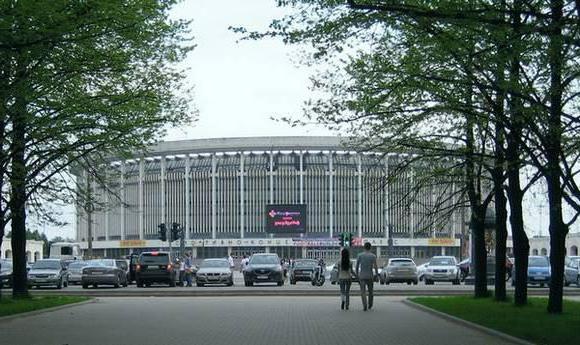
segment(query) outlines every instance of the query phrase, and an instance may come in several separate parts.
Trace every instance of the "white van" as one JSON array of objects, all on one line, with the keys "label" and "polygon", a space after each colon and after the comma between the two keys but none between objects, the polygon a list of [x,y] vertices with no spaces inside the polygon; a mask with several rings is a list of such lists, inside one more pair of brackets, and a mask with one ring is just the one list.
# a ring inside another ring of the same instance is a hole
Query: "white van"
[{"label": "white van", "polygon": [[82,252],[80,244],[76,243],[62,242],[58,242],[51,244],[50,251],[50,259],[73,260],[79,260],[83,258]]}]

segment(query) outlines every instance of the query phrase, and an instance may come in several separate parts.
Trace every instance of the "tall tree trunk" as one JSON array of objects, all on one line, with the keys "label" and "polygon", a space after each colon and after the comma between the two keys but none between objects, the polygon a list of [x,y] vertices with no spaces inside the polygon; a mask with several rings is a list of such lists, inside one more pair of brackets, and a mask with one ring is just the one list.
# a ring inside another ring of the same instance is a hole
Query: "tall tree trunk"
[{"label": "tall tree trunk", "polygon": [[495,256],[496,260],[495,265],[495,299],[498,301],[506,301],[506,261],[507,251],[506,247],[508,234],[507,231],[507,209],[506,211],[507,201],[504,193],[503,184],[503,169],[496,167],[493,178],[494,180],[494,188],[496,231]]},{"label": "tall tree trunk", "polygon": [[29,297],[28,293],[26,263],[26,211],[25,207],[26,197],[26,180],[27,174],[25,160],[26,106],[24,99],[18,97],[15,103],[12,119],[12,145],[10,157],[11,161],[12,173],[10,179],[11,188],[10,199],[11,223],[12,235],[11,240],[13,255],[13,298]]},{"label": "tall tree trunk", "polygon": [[551,31],[549,47],[550,85],[550,102],[548,128],[548,136],[546,153],[548,170],[546,176],[550,209],[550,248],[551,280],[548,307],[548,313],[561,313],[563,309],[563,282],[565,251],[565,242],[569,227],[563,222],[562,207],[563,192],[560,180],[561,173],[560,164],[561,154],[562,126],[561,122],[563,85],[562,86],[563,52],[562,25],[563,9],[563,0],[550,0],[551,12]]},{"label": "tall tree trunk", "polygon": [[472,258],[475,270],[474,297],[479,298],[489,297],[489,292],[487,288],[487,253],[485,243],[485,222],[486,206],[479,205],[476,207],[471,207],[471,222],[472,239],[474,242],[472,247],[473,249]]}]

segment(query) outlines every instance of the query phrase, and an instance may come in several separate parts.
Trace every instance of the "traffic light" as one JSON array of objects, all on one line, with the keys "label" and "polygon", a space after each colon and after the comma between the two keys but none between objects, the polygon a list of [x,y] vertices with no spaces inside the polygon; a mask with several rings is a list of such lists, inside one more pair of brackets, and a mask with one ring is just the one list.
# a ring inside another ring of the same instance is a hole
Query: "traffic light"
[{"label": "traffic light", "polygon": [[345,243],[347,247],[352,247],[352,243],[353,237],[352,232],[351,234],[350,232],[345,234],[346,238],[345,239]]},{"label": "traffic light", "polygon": [[160,223],[162,224],[158,225],[159,229],[158,234],[159,232],[159,239],[162,241],[166,241],[167,239],[167,231],[165,223]]},{"label": "traffic light", "polygon": [[180,238],[180,233],[179,224],[175,222],[172,223],[171,234],[171,240],[174,241]]},{"label": "traffic light", "polygon": [[344,247],[344,237],[345,233],[340,233],[339,236],[339,243],[340,247]]}]

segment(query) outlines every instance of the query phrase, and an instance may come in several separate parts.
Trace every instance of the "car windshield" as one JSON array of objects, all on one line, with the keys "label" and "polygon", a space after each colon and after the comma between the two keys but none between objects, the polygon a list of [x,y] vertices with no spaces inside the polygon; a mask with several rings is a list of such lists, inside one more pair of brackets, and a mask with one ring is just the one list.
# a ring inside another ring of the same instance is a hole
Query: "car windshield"
[{"label": "car windshield", "polygon": [[93,266],[99,266],[108,267],[115,266],[115,264],[113,260],[90,260],[88,263],[88,265]]},{"label": "car windshield", "polygon": [[61,263],[58,261],[38,261],[31,267],[34,269],[61,269]]},{"label": "car windshield", "polygon": [[1,262],[0,260],[0,265],[2,270],[11,270],[12,268],[12,262],[3,260]]},{"label": "car windshield", "polygon": [[408,260],[392,260],[390,264],[391,266],[400,267],[409,267],[414,266],[414,263],[412,261]]},{"label": "car windshield", "polygon": [[433,258],[430,263],[430,265],[435,266],[444,266],[455,265],[455,260],[451,258]]},{"label": "car windshield", "polygon": [[277,256],[273,255],[257,255],[252,257],[250,261],[250,264],[279,264],[279,260]]},{"label": "car windshield", "polygon": [[70,269],[75,269],[82,268],[88,265],[87,264],[87,263],[83,261],[78,261],[76,262],[72,262],[69,266]]},{"label": "car windshield", "polygon": [[547,258],[541,257],[530,257],[528,266],[531,267],[548,267],[549,265]]},{"label": "car windshield", "polygon": [[169,258],[167,254],[165,253],[151,254],[147,253],[149,254],[142,254],[141,257],[140,262],[147,265],[152,264],[166,264],[169,262]]},{"label": "car windshield", "polygon": [[319,263],[315,260],[296,260],[295,262],[295,266],[317,266],[318,264]]},{"label": "car windshield", "polygon": [[203,268],[207,268],[212,267],[212,268],[216,267],[221,268],[229,268],[229,264],[227,260],[223,260],[221,259],[217,260],[213,259],[214,260],[205,260],[201,263],[201,267]]}]

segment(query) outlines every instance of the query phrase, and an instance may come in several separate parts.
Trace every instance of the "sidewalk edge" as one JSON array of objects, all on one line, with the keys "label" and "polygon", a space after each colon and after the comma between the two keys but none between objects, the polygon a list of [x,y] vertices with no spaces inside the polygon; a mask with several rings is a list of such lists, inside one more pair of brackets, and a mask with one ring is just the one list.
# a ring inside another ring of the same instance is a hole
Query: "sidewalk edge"
[{"label": "sidewalk edge", "polygon": [[515,344],[524,345],[535,345],[535,343],[530,342],[526,340],[512,336],[502,332],[477,324],[433,309],[416,303],[411,301],[407,299],[403,299],[403,304],[421,311],[429,313],[447,320],[464,326],[490,335],[495,336],[507,341],[511,342]]},{"label": "sidewalk edge", "polygon": [[67,304],[57,306],[53,307],[40,309],[27,312],[20,313],[4,316],[0,316],[0,322],[4,322],[23,317],[27,317],[49,312],[55,311],[72,307],[80,306],[85,304],[94,303],[97,301],[97,298],[91,297],[88,300],[84,301]]}]

